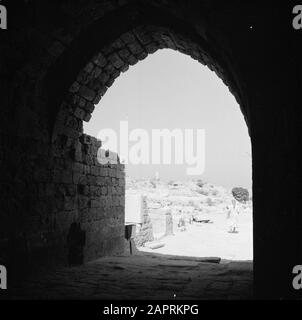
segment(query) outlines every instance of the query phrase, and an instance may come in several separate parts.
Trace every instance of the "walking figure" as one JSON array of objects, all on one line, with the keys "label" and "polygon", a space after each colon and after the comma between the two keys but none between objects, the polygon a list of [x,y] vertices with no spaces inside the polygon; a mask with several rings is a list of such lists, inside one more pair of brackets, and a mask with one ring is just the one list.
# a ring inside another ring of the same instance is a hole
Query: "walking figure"
[{"label": "walking figure", "polygon": [[240,211],[239,208],[237,201],[234,199],[232,199],[230,207],[228,205],[227,208],[227,218],[229,222],[229,228],[228,232],[231,233],[238,233],[238,223]]},{"label": "walking figure", "polygon": [[233,197],[231,206],[226,208],[228,209],[227,218],[229,221],[229,231],[227,232],[234,233],[238,233],[238,226],[239,216],[241,212],[242,207],[241,204],[246,204],[246,203],[249,199],[249,193],[247,189],[240,187],[236,187],[232,189],[232,193]]},{"label": "walking figure", "polygon": [[186,223],[185,218],[183,213],[182,213],[179,219],[178,226],[178,227],[180,230],[181,231],[185,231],[186,229]]}]

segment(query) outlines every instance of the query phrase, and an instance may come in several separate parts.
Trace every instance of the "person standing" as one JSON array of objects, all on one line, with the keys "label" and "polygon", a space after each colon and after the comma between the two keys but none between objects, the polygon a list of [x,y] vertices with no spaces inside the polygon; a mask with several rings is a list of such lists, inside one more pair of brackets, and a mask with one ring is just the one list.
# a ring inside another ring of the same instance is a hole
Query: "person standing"
[{"label": "person standing", "polygon": [[229,207],[228,210],[227,217],[229,221],[229,231],[227,232],[234,233],[239,233],[238,228],[239,216],[242,210],[242,205],[246,203],[249,199],[249,193],[247,189],[240,187],[234,187],[232,190],[232,194],[233,198],[231,201],[230,209]]},{"label": "person standing", "polygon": [[232,199],[232,203],[231,208],[230,217],[229,232],[232,233],[238,233],[238,226],[240,210],[239,205],[237,201],[238,200]]},{"label": "person standing", "polygon": [[231,233],[237,233],[239,232],[238,229],[239,216],[240,212],[239,204],[236,199],[232,199],[231,204],[228,208],[227,214],[227,218],[229,221],[229,228],[228,232]]},{"label": "person standing", "polygon": [[179,231],[184,231],[186,230],[186,226],[185,217],[183,213],[181,213],[181,215],[179,219],[178,226],[178,228],[181,230]]}]

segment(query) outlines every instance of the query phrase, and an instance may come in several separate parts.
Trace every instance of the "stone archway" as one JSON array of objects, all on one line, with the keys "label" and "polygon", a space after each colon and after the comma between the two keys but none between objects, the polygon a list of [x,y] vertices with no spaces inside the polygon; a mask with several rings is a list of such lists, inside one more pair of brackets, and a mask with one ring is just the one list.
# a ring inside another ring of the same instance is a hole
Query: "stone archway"
[{"label": "stone archway", "polygon": [[[119,74],[130,64],[161,47],[175,48],[208,65],[223,79],[237,99],[245,116],[250,132],[253,150],[253,169],[255,280],[258,297],[282,297],[293,295],[291,281],[293,265],[301,263],[301,226],[299,182],[301,178],[301,167],[297,153],[301,144],[299,132],[301,112],[299,95],[301,83],[298,40],[290,24],[292,12],[276,4],[272,13],[271,4],[261,5],[261,11],[256,4],[232,2],[150,0],[147,6],[145,1],[120,0],[116,1],[90,1],[84,2],[47,1],[47,6],[42,8],[38,1],[22,2],[18,11],[8,8],[13,22],[5,35],[0,55],[4,58],[4,66],[1,70],[3,99],[0,122],[1,134],[1,148],[6,151],[1,153],[1,186],[2,190],[1,207],[4,213],[1,217],[1,238],[12,239],[12,243],[28,256],[36,252],[53,254],[64,249],[67,231],[73,221],[79,217],[79,203],[86,202],[77,195],[85,196],[86,189],[73,182],[73,170],[88,170],[87,164],[75,165],[75,157],[85,155],[97,147],[97,143],[82,135],[81,122],[88,119],[95,103]],[[92,78],[98,73],[102,63],[88,63],[101,53],[111,65],[95,82]],[[99,251],[91,247],[90,259],[113,247],[109,242]],[[129,33],[135,37],[135,44],[118,38]],[[23,247],[24,237],[29,245]],[[82,78],[77,81],[80,71]],[[97,194],[103,191],[93,190]],[[287,188],[280,188],[284,183]]]},{"label": "stone archway", "polygon": [[[88,235],[85,259],[89,260],[104,254],[110,254],[122,252],[121,248],[123,229],[124,183],[123,165],[101,166],[97,160],[97,151],[101,144],[95,138],[84,135],[82,129],[82,121],[89,121],[95,106],[121,73],[127,71],[130,65],[134,65],[159,49],[168,48],[179,51],[190,56],[194,59],[207,66],[217,74],[229,87],[244,110],[242,103],[243,92],[234,81],[232,73],[224,70],[222,66],[197,42],[186,36],[174,31],[170,28],[143,25],[135,28],[121,35],[113,41],[107,44],[85,64],[72,83],[61,105],[53,128],[52,139],[52,154],[55,158],[64,159],[68,164],[68,168],[57,168],[53,182],[60,185],[73,184],[74,194],[66,196],[67,200],[76,203],[71,207],[74,211],[74,219],[78,222],[82,222]],[[114,215],[117,223],[113,223],[114,232],[105,230]],[[104,250],[104,243],[110,240],[108,248]],[[110,234],[111,239],[107,240]],[[103,219],[107,215],[107,220]]]},{"label": "stone archway", "polygon": [[85,66],[79,73],[69,89],[69,91],[61,105],[54,128],[52,139],[53,141],[60,134],[68,135],[67,131],[75,130],[81,133],[81,121],[89,121],[95,105],[98,104],[102,97],[122,72],[126,72],[130,66],[146,58],[148,54],[152,54],[159,49],[168,48],[179,51],[190,56],[194,59],[207,66],[217,74],[223,80],[240,104],[245,116],[247,113],[242,100],[243,92],[233,80],[232,74],[224,70],[199,43],[172,31],[168,28],[163,28],[151,26],[142,26],[122,34],[112,42],[103,47],[99,53],[93,56]]}]

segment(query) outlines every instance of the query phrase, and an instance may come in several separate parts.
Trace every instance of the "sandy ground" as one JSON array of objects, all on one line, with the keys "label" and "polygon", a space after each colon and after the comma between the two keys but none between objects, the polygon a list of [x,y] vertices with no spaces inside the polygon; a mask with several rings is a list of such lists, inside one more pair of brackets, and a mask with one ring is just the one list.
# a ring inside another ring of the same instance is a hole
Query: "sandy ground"
[{"label": "sandy ground", "polygon": [[154,250],[146,247],[139,248],[140,251],[182,256],[203,257],[220,257],[221,259],[234,260],[253,260],[253,245],[252,222],[252,213],[244,213],[240,215],[239,222],[239,232],[235,234],[228,233],[228,223],[224,214],[218,213],[212,213],[209,215],[203,217],[206,219],[211,219],[212,224],[187,224],[187,230],[182,232],[177,227],[174,221],[174,236],[170,236],[162,238],[161,239],[162,233],[154,233],[156,239],[160,239],[159,242],[164,243],[164,247],[159,248]]}]

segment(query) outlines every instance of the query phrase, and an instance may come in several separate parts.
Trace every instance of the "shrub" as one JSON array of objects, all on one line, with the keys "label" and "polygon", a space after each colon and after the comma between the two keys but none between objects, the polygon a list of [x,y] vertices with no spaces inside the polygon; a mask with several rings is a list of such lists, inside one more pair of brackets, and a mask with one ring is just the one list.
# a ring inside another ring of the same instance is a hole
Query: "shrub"
[{"label": "shrub", "polygon": [[234,187],[232,190],[232,194],[235,199],[240,202],[247,202],[249,199],[249,193],[247,189],[240,187]]}]

